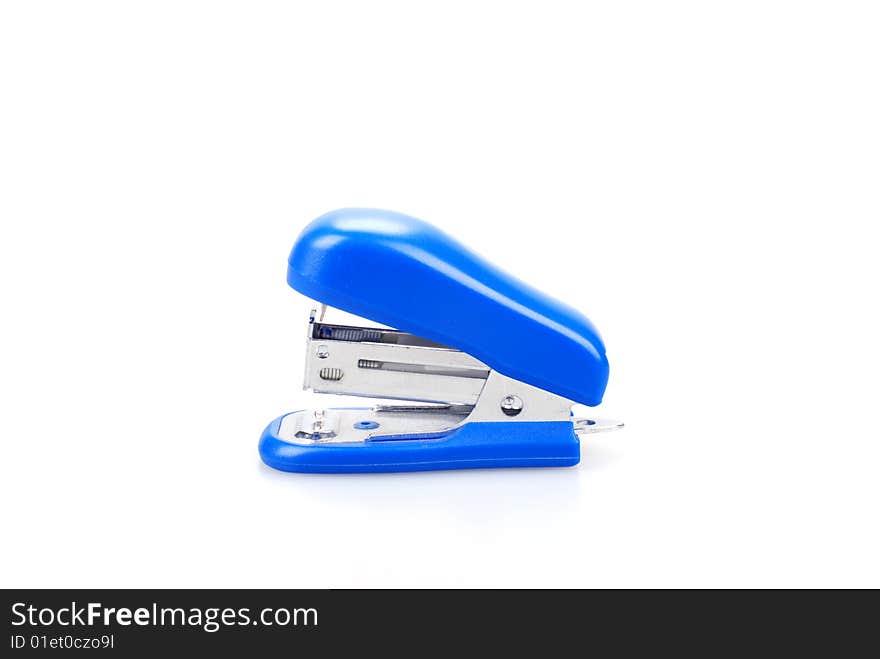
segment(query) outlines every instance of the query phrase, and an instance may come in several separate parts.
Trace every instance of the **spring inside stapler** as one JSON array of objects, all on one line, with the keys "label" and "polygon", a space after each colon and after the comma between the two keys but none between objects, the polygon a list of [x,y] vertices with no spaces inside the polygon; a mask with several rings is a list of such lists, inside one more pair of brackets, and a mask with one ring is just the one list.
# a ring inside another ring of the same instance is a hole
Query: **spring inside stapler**
[{"label": "spring inside stapler", "polygon": [[[317,303],[308,318],[304,388],[319,393],[390,399],[388,404],[359,408],[306,409],[284,415],[269,424],[259,442],[260,456],[266,464],[282,471],[332,473],[414,471],[469,468],[571,466],[580,462],[580,435],[623,427],[620,422],[572,417],[573,403],[595,406],[601,402],[608,379],[608,363],[603,342],[592,323],[580,313],[509,276],[428,223],[398,213],[369,209],[345,209],[325,214],[306,227],[294,245],[288,263],[288,284]],[[381,326],[326,323],[328,305]]]}]

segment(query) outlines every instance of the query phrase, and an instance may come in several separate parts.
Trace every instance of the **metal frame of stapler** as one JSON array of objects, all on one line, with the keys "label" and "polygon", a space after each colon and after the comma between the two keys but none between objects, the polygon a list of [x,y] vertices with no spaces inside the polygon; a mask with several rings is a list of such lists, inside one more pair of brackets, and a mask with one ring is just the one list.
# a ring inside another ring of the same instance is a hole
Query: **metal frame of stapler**
[{"label": "metal frame of stapler", "polygon": [[[609,376],[604,343],[592,323],[580,313],[509,276],[428,223],[398,213],[369,209],[344,209],[321,216],[305,228],[289,254],[287,283],[318,303],[310,315],[307,328],[304,388],[315,392],[391,399],[392,403],[366,408],[306,409],[284,415],[270,423],[260,439],[260,455],[266,464],[282,471],[332,473],[410,471],[465,468],[571,466],[580,462],[579,435],[621,427],[621,423],[572,417],[572,403],[599,405]],[[325,323],[328,305],[385,327]]]}]

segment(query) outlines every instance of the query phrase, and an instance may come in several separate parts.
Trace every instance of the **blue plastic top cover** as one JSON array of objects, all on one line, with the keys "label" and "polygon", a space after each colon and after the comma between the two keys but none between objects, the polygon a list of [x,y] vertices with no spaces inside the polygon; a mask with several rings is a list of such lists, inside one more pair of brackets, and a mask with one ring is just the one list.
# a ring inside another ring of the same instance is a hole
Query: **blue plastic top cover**
[{"label": "blue plastic top cover", "polygon": [[306,226],[290,253],[287,279],[290,286],[312,299],[391,327],[467,352],[502,374],[589,406],[601,403],[609,374],[604,345],[595,327],[584,315],[506,274],[429,223],[398,213],[371,209],[342,209],[325,214]]}]

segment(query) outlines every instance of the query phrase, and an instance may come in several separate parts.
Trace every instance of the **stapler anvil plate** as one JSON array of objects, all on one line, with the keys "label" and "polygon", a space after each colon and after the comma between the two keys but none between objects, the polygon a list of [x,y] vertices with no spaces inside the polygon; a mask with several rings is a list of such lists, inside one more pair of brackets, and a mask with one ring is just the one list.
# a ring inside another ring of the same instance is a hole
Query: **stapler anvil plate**
[{"label": "stapler anvil plate", "polygon": [[[342,394],[403,401],[369,408],[308,409],[287,414],[268,424],[258,445],[263,462],[276,469],[295,472],[383,472],[469,468],[571,466],[580,462],[579,434],[617,427],[621,424],[572,418],[571,404],[599,405],[610,373],[603,343],[593,323],[576,311],[509,276],[428,223],[398,213],[366,209],[346,209],[328,213],[305,227],[288,258],[288,285],[319,303],[310,315],[306,339],[305,388],[320,393]],[[394,329],[324,323],[327,305]]]}]

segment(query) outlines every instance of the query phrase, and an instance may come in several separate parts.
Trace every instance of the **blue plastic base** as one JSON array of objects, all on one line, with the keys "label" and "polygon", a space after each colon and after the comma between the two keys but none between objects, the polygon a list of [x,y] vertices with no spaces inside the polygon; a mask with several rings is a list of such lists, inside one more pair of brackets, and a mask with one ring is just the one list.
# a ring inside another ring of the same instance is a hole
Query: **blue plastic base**
[{"label": "blue plastic base", "polygon": [[505,467],[556,467],[577,465],[580,458],[580,444],[571,422],[490,422],[468,423],[443,435],[431,438],[382,440],[348,444],[323,444],[303,445],[282,441],[278,436],[281,420],[285,417],[279,417],[264,430],[259,443],[260,456],[268,466],[284,471],[308,473],[351,473],[394,472]]}]

